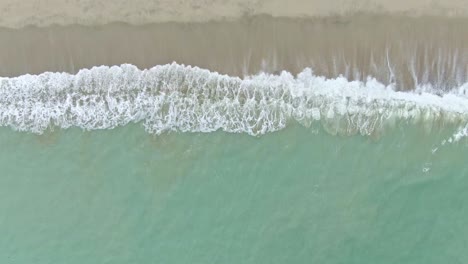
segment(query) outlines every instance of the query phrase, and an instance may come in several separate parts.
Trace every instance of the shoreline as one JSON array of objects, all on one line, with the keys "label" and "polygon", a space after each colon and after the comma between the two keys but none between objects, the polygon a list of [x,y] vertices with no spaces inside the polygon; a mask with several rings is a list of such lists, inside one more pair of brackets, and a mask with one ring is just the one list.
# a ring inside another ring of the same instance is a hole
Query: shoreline
[{"label": "shoreline", "polygon": [[354,16],[322,19],[280,18],[269,16],[255,16],[245,20],[192,23],[165,22],[139,26],[122,23],[94,26],[71,25],[67,26],[29,27],[18,29],[0,28],[0,77],[11,77],[27,74],[38,74],[46,71],[75,73],[80,69],[103,65],[133,64],[142,69],[174,62],[195,66],[233,76],[253,75],[259,72],[278,73],[283,70],[296,74],[310,66],[318,76],[333,77],[343,75],[349,79],[364,80],[368,76],[373,76],[384,84],[395,80],[403,91],[421,83],[454,86],[468,82],[468,47],[464,44],[468,43],[468,18],[427,17],[373,16]]},{"label": "shoreline", "polygon": [[441,96],[425,92],[398,92],[374,80],[363,83],[349,81],[344,78],[324,79],[306,70],[296,77],[286,74],[280,76],[260,75],[245,79],[214,73],[204,69],[175,64],[158,66],[148,70],[140,70],[135,65],[127,65],[108,67],[103,66],[79,71],[76,75],[57,73],[48,73],[0,79],[0,126],[8,126],[19,131],[28,131],[40,134],[52,127],[67,128],[76,126],[86,130],[110,129],[128,124],[141,122],[148,133],[160,134],[168,131],[195,132],[211,132],[221,129],[227,132],[244,133],[255,136],[284,129],[292,120],[307,127],[318,121],[332,133],[371,135],[399,122],[423,122],[430,127],[451,124],[461,127],[448,142],[456,141],[468,135],[468,108],[467,85]]}]

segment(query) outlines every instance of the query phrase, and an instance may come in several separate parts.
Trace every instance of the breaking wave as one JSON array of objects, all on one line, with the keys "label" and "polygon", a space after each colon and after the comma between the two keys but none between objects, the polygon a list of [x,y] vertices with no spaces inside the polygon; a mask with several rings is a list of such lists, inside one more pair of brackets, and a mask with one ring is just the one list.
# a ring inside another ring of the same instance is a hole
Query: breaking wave
[{"label": "breaking wave", "polygon": [[[437,125],[452,124],[464,128],[468,123],[468,82],[441,95],[434,94],[430,84],[420,85],[410,92],[395,91],[394,85],[385,85],[370,77],[365,81],[350,81],[343,77],[331,79],[314,75],[312,69],[306,69],[296,76],[286,72],[276,75],[262,73],[241,79],[198,68],[173,63],[143,70],[128,64],[110,67],[103,66],[80,70],[77,74],[47,72],[39,75],[24,75],[14,78],[0,78],[0,126],[8,126],[16,130],[40,133],[55,127],[64,128],[75,126],[86,130],[109,129],[140,121],[148,132],[157,134],[169,131],[194,132],[209,132],[218,130],[253,135],[260,135],[282,129],[292,122],[298,122],[306,127],[317,121],[330,133],[343,135],[380,133],[386,126],[391,126],[398,122],[420,122],[429,127]],[[456,139],[467,134],[464,129]]]}]

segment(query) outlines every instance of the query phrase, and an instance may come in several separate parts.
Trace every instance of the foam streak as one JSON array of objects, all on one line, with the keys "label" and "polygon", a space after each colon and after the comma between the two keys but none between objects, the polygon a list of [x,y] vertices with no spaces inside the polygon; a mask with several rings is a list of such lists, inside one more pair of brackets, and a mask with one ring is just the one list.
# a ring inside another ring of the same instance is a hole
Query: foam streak
[{"label": "foam streak", "polygon": [[260,135],[279,130],[296,121],[306,126],[320,121],[329,133],[344,135],[357,134],[368,135],[379,132],[387,126],[399,122],[422,122],[430,126],[437,123],[448,123],[465,126],[468,121],[468,98],[464,96],[468,86],[454,87],[453,91],[440,96],[422,91],[431,91],[430,87],[422,85],[413,92],[397,92],[390,86],[386,86],[369,77],[366,82],[350,81],[343,77],[331,79],[314,75],[311,69],[306,69],[296,77],[287,72],[277,75],[261,74],[242,79],[212,72],[198,68],[173,63],[143,70],[129,64],[110,67],[103,66],[81,70],[76,75],[49,72],[38,75],[25,75],[14,78],[0,78],[0,124],[21,131],[41,133],[52,127],[68,128],[74,126],[87,130],[110,129],[130,123],[142,123],[148,132],[157,134],[169,131],[194,132],[209,132],[218,130],[253,135]]}]

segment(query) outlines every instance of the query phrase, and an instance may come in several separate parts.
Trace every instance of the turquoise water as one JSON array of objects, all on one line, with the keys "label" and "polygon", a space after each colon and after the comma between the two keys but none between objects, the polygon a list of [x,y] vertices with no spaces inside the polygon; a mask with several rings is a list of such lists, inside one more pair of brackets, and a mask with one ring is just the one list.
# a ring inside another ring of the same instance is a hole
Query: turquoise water
[{"label": "turquoise water", "polygon": [[457,143],[440,146],[442,140],[451,136],[453,130],[428,132],[413,125],[397,127],[388,131],[380,138],[358,136],[344,137],[331,135],[321,130],[292,125],[280,131],[259,137],[221,132],[205,133],[164,133],[160,135],[149,134],[139,125],[129,125],[115,129],[84,132],[77,128],[49,131],[42,135],[14,131],[6,127],[0,128],[0,263],[283,263],[468,263],[468,209],[465,205],[468,198],[467,140],[463,139]]}]

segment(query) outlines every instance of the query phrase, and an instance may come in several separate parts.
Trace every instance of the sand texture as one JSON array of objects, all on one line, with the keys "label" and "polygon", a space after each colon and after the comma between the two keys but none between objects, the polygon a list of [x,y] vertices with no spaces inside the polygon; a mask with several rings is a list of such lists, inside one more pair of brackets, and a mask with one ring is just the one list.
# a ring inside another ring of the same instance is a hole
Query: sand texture
[{"label": "sand texture", "polygon": [[310,66],[316,74],[332,77],[343,75],[351,79],[364,80],[370,75],[385,83],[396,81],[401,89],[410,89],[419,83],[431,83],[444,89],[459,85],[468,81],[468,18],[422,17],[417,18],[390,16],[360,16],[320,19],[274,18],[270,16],[258,16],[242,20],[218,22],[188,23],[170,22],[139,26],[117,23],[94,27],[74,25],[66,26],[54,26],[45,28],[29,27],[21,29],[0,29],[0,76],[16,76],[28,73],[37,74],[47,71],[62,71],[74,73],[81,69],[101,65],[116,65],[131,63],[142,69],[173,62],[196,66],[226,74],[240,76],[257,73],[261,71],[275,73],[284,70],[297,73]]},{"label": "sand texture", "polygon": [[130,0],[23,0],[0,0],[0,27],[16,28],[31,25],[39,26],[79,24],[86,25],[99,25],[114,22],[122,22],[132,24],[143,24],[172,21],[187,22],[234,19],[239,17],[262,14],[284,17],[305,17],[347,15],[364,12],[383,14],[388,13],[413,16],[427,15],[460,16],[468,16],[468,1],[464,0],[410,0],[296,0]]}]

